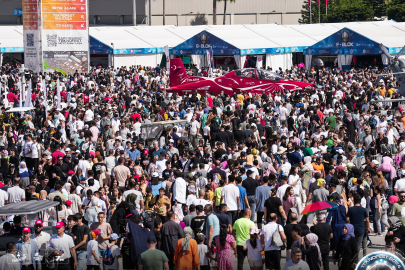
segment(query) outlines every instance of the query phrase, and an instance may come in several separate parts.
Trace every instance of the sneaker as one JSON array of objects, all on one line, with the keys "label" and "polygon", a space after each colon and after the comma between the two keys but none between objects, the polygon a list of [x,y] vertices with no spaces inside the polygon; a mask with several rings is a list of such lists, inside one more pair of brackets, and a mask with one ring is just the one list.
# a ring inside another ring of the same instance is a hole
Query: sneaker
[{"label": "sneaker", "polygon": [[369,239],[367,242],[367,247],[369,247],[373,245]]}]

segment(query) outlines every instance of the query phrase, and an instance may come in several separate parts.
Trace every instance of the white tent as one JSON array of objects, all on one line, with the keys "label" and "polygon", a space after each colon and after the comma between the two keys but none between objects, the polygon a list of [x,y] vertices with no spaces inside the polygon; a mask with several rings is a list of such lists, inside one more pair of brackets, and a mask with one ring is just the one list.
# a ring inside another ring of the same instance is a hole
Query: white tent
[{"label": "white tent", "polygon": [[4,53],[8,54],[12,53],[11,57],[12,56],[19,59],[20,60],[22,60],[21,54],[24,52],[23,34],[23,30],[22,25],[18,25],[16,26],[0,26],[0,64],[2,63],[3,55]]}]

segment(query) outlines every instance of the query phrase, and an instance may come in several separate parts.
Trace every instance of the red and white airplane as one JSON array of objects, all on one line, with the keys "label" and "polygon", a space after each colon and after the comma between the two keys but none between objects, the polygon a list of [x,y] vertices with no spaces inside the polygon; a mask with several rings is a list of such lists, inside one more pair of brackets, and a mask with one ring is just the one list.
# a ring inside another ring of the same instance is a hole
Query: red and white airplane
[{"label": "red and white airplane", "polygon": [[194,76],[188,76],[181,59],[179,58],[170,59],[170,88],[166,91],[181,94],[189,92],[193,92],[196,90],[200,93],[209,93],[220,94],[222,89],[226,94],[231,95],[242,92],[250,92],[253,94],[262,94],[264,93],[274,95],[275,92],[283,92],[284,89],[293,90],[298,90],[310,86],[310,87],[314,86],[313,84],[301,82],[285,80],[274,72],[263,70],[258,70],[254,68],[248,68],[232,71],[222,76],[215,78],[198,77]]}]

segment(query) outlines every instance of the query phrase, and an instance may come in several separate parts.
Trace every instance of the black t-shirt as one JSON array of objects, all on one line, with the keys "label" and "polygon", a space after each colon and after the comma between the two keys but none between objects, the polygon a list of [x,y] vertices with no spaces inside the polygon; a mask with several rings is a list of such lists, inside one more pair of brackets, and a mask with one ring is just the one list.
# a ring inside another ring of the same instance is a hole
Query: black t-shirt
[{"label": "black t-shirt", "polygon": [[332,227],[329,224],[325,223],[319,223],[309,229],[311,230],[310,231],[318,236],[318,243],[321,253],[326,254],[324,253],[329,253],[330,249],[330,234],[333,233]]},{"label": "black t-shirt", "polygon": [[215,215],[219,218],[220,224],[232,225],[231,220],[229,215],[224,212],[220,212]]},{"label": "black t-shirt", "polygon": [[195,216],[191,221],[191,227],[195,234],[199,233],[200,232],[204,233],[206,230],[206,224],[207,216]]},{"label": "black t-shirt", "polygon": [[313,193],[315,190],[320,188],[317,184],[317,182],[313,182],[315,183],[310,184],[309,191],[309,193]]},{"label": "black t-shirt", "polygon": [[281,216],[279,211],[279,207],[283,205],[282,204],[280,198],[276,197],[270,197],[265,201],[264,206],[266,208],[267,212],[267,217],[265,217],[267,221],[269,221],[269,217],[271,213],[276,213],[276,214],[278,218],[277,223],[280,224],[281,224]]},{"label": "black t-shirt", "polygon": [[284,232],[286,236],[287,240],[287,250],[290,249],[291,249],[291,247],[294,241],[294,238],[292,236],[292,228],[296,225],[298,224],[293,224],[289,223],[291,224],[286,224],[284,227]]},{"label": "black t-shirt", "polygon": [[107,168],[105,164],[103,163],[97,163],[93,165],[92,169],[94,173],[94,178],[98,178],[96,177],[100,174],[101,170],[101,169],[103,166]]},{"label": "black t-shirt", "polygon": [[327,91],[326,93],[325,91],[326,99],[326,104],[332,104],[333,100],[333,92],[331,91]]},{"label": "black t-shirt", "polygon": [[87,251],[87,243],[89,239],[89,235],[90,231],[88,226],[84,224],[82,226],[74,225],[72,229],[72,235],[73,235],[77,238],[74,240],[74,244],[77,245],[81,242],[83,241],[85,235],[88,235],[86,243],[77,249],[78,250]]},{"label": "black t-shirt", "polygon": [[290,116],[287,120],[288,130],[290,131],[294,130],[294,126],[295,120],[291,117]]},{"label": "black t-shirt", "polygon": [[234,132],[234,136],[235,140],[239,143],[242,143],[247,137],[246,133],[241,130],[238,130]]},{"label": "black t-shirt", "polygon": [[259,133],[259,136],[262,137],[264,136],[265,129],[264,125],[260,124],[256,124],[257,129]]},{"label": "black t-shirt", "polygon": [[360,234],[364,234],[365,232],[365,224],[364,219],[368,217],[368,213],[366,209],[361,206],[354,206],[350,208],[349,208],[347,216],[350,218],[350,223],[353,225],[354,229],[354,233],[358,235]]},{"label": "black t-shirt", "polygon": [[217,149],[214,155],[215,159],[221,159],[221,158],[225,153],[226,155],[226,151],[225,150],[221,148],[222,149]]},{"label": "black t-shirt", "polygon": [[250,196],[255,195],[255,191],[256,189],[260,184],[260,182],[250,177],[248,177],[242,182],[242,186],[246,189],[247,196]]}]

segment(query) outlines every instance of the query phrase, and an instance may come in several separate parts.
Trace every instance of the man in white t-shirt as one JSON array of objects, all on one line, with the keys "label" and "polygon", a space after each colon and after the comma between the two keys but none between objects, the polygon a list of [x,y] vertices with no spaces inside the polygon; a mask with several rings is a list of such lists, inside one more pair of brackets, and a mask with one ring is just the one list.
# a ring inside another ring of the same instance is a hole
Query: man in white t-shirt
[{"label": "man in white t-shirt", "polygon": [[269,217],[270,222],[265,225],[262,229],[261,234],[261,243],[264,243],[266,269],[281,269],[280,265],[281,257],[281,248],[276,246],[272,243],[273,238],[273,234],[278,230],[281,238],[283,242],[287,241],[284,231],[283,227],[277,223],[277,216],[275,213],[271,213]]},{"label": "man in white t-shirt", "polygon": [[6,191],[0,189],[0,207],[4,206],[4,205],[8,204],[8,195]]},{"label": "man in white t-shirt", "polygon": [[20,180],[18,179],[14,179],[13,182],[13,187],[11,187],[7,189],[8,199],[9,203],[16,203],[21,201],[25,201],[25,193],[24,189],[20,188]]},{"label": "man in white t-shirt", "polygon": [[394,191],[395,195],[398,191],[404,191],[405,189],[405,170],[400,170],[401,178],[402,179],[397,180],[394,187]]},{"label": "man in white t-shirt", "polygon": [[200,123],[196,120],[196,116],[194,114],[192,117],[190,129],[189,134],[189,140],[193,147],[193,149],[196,149],[197,147],[197,139],[200,129]]},{"label": "man in white t-shirt", "polygon": [[228,211],[227,211],[231,218],[232,224],[236,221],[237,216],[241,209],[240,205],[239,188],[235,186],[235,181],[234,177],[229,179],[229,184],[223,187],[221,194],[221,203],[223,203],[227,205],[227,207]]},{"label": "man in white t-shirt", "polygon": [[94,117],[94,115],[93,111],[89,108],[88,107],[85,113],[84,120],[85,123],[87,123],[91,121],[93,121]]}]

